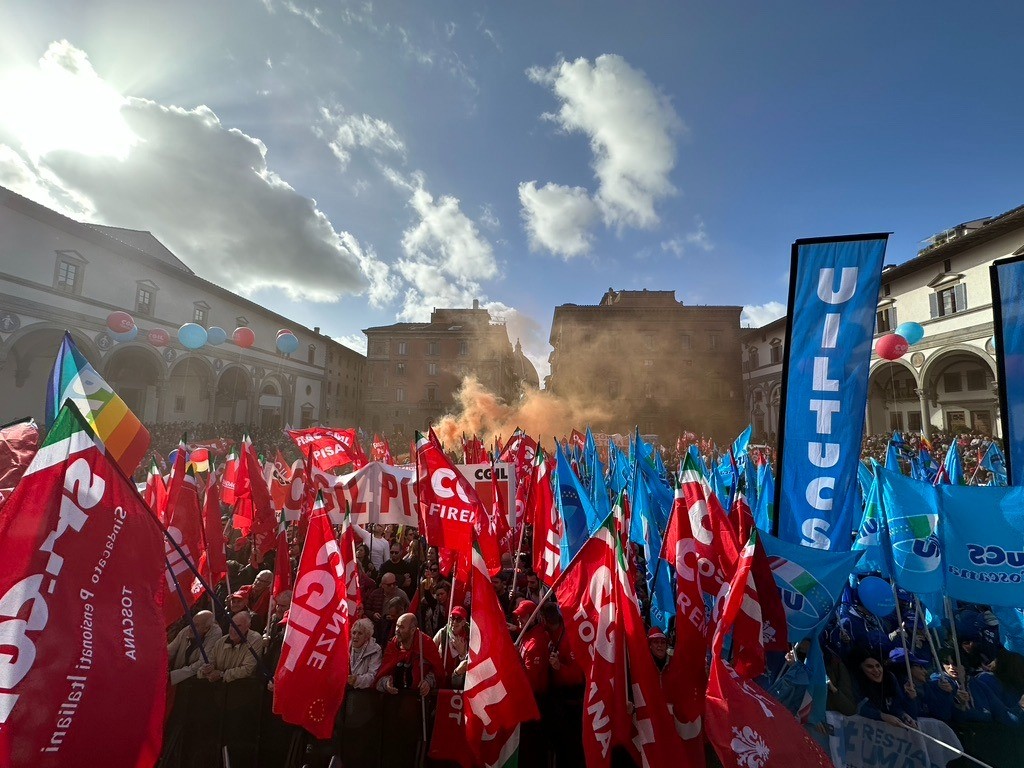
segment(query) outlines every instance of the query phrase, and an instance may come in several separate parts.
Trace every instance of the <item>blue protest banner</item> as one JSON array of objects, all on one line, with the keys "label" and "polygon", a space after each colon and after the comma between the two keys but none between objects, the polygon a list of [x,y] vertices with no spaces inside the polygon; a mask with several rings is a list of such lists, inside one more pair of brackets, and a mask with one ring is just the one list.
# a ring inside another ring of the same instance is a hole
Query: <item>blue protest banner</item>
[{"label": "blue protest banner", "polygon": [[929,593],[941,591],[943,584],[941,549],[938,534],[939,509],[937,487],[876,466],[875,471],[884,515],[892,574],[899,586],[916,593]]},{"label": "blue protest banner", "polygon": [[1024,255],[995,261],[990,268],[993,303],[994,339],[999,386],[1000,415],[1004,445],[1008,447],[1005,457],[1007,475],[1011,484],[1024,484]]},{"label": "blue protest banner", "polygon": [[793,245],[789,302],[790,321],[787,328],[780,413],[776,514],[779,538],[821,549],[850,550],[853,531],[861,519],[858,476],[873,331],[887,234],[872,234],[842,237],[799,240]]}]

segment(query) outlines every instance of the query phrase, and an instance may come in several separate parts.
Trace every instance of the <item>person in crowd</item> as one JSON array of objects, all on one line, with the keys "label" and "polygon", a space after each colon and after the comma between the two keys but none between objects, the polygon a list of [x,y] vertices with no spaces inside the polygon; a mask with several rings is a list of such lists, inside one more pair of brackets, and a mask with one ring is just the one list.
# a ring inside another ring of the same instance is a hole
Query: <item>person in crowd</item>
[{"label": "person in crowd", "polygon": [[233,622],[229,634],[216,645],[209,662],[200,666],[197,676],[212,682],[223,681],[227,683],[252,676],[258,665],[257,660],[263,649],[263,639],[260,634],[251,630],[251,619],[248,613],[243,611],[233,616]]},{"label": "person in crowd", "polygon": [[384,538],[385,526],[378,524],[372,526],[372,533],[357,524],[353,523],[352,528],[356,533],[362,543],[368,547],[370,562],[374,569],[379,572],[385,561],[389,558],[390,550],[390,542]]},{"label": "person in crowd", "polygon": [[[904,687],[905,709],[916,708],[917,716],[935,718],[947,722],[951,722],[954,705],[954,689],[950,682],[941,678],[932,681],[928,671],[928,661],[906,652],[901,648],[894,648],[889,655],[889,668]],[[909,687],[905,684],[908,679],[906,670],[908,661],[910,669]]]},{"label": "person in crowd", "polygon": [[991,722],[993,718],[989,692],[987,688],[969,684],[964,668],[956,663],[954,649],[947,647],[938,650],[941,671],[932,676],[934,680],[946,682],[954,691],[954,705],[952,715],[952,722]]},{"label": "person in crowd", "polygon": [[989,665],[989,669],[978,674],[971,682],[971,689],[974,695],[987,695],[987,702],[991,710],[993,721],[1001,724],[1015,727],[1024,724],[1024,656],[1001,648],[996,657]]},{"label": "person in crowd", "polygon": [[901,687],[892,673],[886,671],[879,656],[875,652],[861,650],[851,656],[850,662],[858,693],[858,703],[857,714],[873,720],[879,720],[895,726],[907,725],[917,727],[913,711],[908,711],[904,704],[909,698],[909,692],[914,687],[907,681],[907,691]]},{"label": "person in crowd", "polygon": [[397,595],[389,600],[386,606],[382,620],[378,623],[376,637],[379,643],[386,645],[394,635],[396,630],[397,622],[401,615],[407,612],[411,602],[399,591]]},{"label": "person in crowd", "polygon": [[262,632],[266,626],[269,614],[271,590],[274,578],[273,572],[269,570],[261,570],[255,577],[247,598],[247,607],[252,616],[252,624],[254,631]]},{"label": "person in crowd", "polygon": [[358,689],[366,689],[372,686],[382,662],[382,648],[373,638],[373,625],[368,618],[362,618],[355,622],[351,630],[350,659],[350,674],[348,678],[348,685]]},{"label": "person in crowd", "polygon": [[248,600],[251,589],[251,585],[244,585],[228,597],[227,606],[227,613],[221,619],[220,624],[222,631],[222,635],[227,635],[232,618],[238,614],[244,612],[248,612]]},{"label": "person in crowd", "polygon": [[390,544],[390,558],[382,564],[379,569],[379,575],[382,579],[386,574],[392,573],[396,575],[400,588],[406,589],[405,580],[411,575],[408,563],[402,557],[401,546],[397,543]]},{"label": "person in crowd", "polygon": [[407,613],[398,618],[395,637],[387,644],[376,680],[377,690],[390,694],[396,694],[402,690],[414,690],[424,697],[437,686],[437,681],[443,677],[443,665],[433,641],[419,630],[415,615]]},{"label": "person in crowd", "polygon": [[424,592],[423,599],[420,606],[420,614],[423,619],[422,623],[423,631],[432,636],[447,624],[450,595],[450,587],[447,582],[438,581],[431,592]]},{"label": "person in crowd", "polygon": [[648,632],[648,644],[652,658],[659,672],[663,672],[669,661],[668,647],[669,647],[668,639],[664,632],[658,627],[652,627]]},{"label": "person in crowd", "polygon": [[437,647],[442,661],[444,679],[441,683],[444,688],[462,689],[464,683],[466,670],[468,666],[469,633],[468,613],[464,606],[458,605],[453,607],[447,626],[437,631],[433,637],[433,641]]},{"label": "person in crowd", "polygon": [[795,716],[799,717],[801,710],[806,706],[806,699],[810,682],[810,675],[806,665],[808,651],[810,647],[810,639],[805,639],[794,645],[785,655],[785,666],[768,691],[788,710]]},{"label": "person in crowd", "polygon": [[397,587],[397,577],[393,572],[382,576],[380,587],[372,591],[364,600],[364,614],[376,624],[378,642],[382,639],[383,621],[386,617],[386,607],[391,600],[400,595],[409,598]]},{"label": "person in crowd", "polygon": [[583,704],[585,676],[571,649],[566,627],[562,618],[558,605],[548,601],[541,606],[541,618],[548,635],[548,653],[549,683],[548,692],[538,701],[546,740],[552,745],[559,767],[583,768],[584,762],[582,739]]},{"label": "person in crowd", "polygon": [[509,592],[509,588],[503,571],[491,577],[491,582],[499,601],[503,613],[506,617],[510,615],[510,611],[512,607]]},{"label": "person in crowd", "polygon": [[521,633],[525,631],[519,650],[533,693],[538,697],[546,693],[549,685],[550,670],[549,655],[549,635],[539,616],[534,617],[537,605],[534,601],[523,598],[512,612],[517,624],[517,630]]},{"label": "person in crowd", "polygon": [[222,636],[221,628],[215,623],[213,612],[204,610],[195,614],[193,621],[194,629],[188,625],[181,629],[168,646],[169,678],[171,685],[176,685],[182,681],[196,676],[200,667],[204,663],[200,647],[204,648],[207,658],[212,658],[214,648]]},{"label": "person in crowd", "polygon": [[531,570],[525,571],[525,578],[521,581],[522,586],[519,589],[519,596],[524,599],[532,601],[536,604],[540,604],[546,591],[547,591],[537,574]]},{"label": "person in crowd", "polygon": [[823,642],[823,653],[825,664],[827,694],[826,709],[848,716],[857,715],[857,697],[853,680],[850,672],[840,656],[830,644]]},{"label": "person in crowd", "polygon": [[274,610],[266,627],[263,634],[264,646],[264,660],[269,672],[273,674],[279,660],[282,647],[287,618],[292,596],[292,590],[285,590],[274,597]]},{"label": "person in crowd", "polygon": [[379,575],[370,558],[370,551],[367,545],[360,543],[356,548],[356,560],[360,568],[360,574],[366,574],[371,580],[375,586],[379,579]]}]

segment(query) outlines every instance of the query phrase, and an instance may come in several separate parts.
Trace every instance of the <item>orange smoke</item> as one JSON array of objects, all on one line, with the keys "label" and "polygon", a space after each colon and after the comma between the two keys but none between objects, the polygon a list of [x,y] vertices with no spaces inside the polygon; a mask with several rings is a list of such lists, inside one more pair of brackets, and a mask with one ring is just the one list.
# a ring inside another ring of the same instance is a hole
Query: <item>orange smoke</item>
[{"label": "orange smoke", "polygon": [[444,416],[433,427],[439,438],[448,447],[460,447],[463,435],[470,437],[477,435],[489,446],[498,435],[506,441],[518,426],[541,443],[550,445],[550,440],[569,434],[573,428],[583,431],[588,424],[605,422],[610,416],[601,406],[565,399],[544,391],[527,389],[519,402],[507,404],[487,389],[473,376],[468,376],[455,394],[458,412]]}]

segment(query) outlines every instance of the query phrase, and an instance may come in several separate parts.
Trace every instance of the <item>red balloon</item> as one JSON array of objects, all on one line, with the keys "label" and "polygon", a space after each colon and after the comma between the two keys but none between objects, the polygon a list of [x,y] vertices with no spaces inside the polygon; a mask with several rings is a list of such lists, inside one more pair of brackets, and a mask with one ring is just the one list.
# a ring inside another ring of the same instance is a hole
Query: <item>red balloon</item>
[{"label": "red balloon", "polygon": [[148,339],[151,345],[155,347],[162,347],[167,345],[170,341],[170,335],[166,330],[157,328],[158,329],[153,329],[148,332]]},{"label": "red balloon", "polygon": [[899,334],[891,333],[879,338],[875,346],[875,351],[878,356],[884,359],[892,361],[900,358],[908,351],[909,345],[906,339]]},{"label": "red balloon", "polygon": [[131,315],[123,311],[116,311],[107,316],[107,326],[112,332],[124,334],[131,331],[135,324],[134,320]]},{"label": "red balloon", "polygon": [[255,343],[255,335],[251,328],[245,327],[240,327],[235,329],[232,335],[232,339],[235,345],[244,349],[250,348]]}]

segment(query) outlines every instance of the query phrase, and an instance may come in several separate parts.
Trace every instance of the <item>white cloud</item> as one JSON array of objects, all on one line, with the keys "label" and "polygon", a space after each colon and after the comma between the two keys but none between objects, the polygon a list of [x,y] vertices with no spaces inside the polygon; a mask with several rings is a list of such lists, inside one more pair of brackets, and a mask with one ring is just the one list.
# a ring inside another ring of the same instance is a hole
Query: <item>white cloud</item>
[{"label": "white cloud", "polygon": [[[370,250],[364,250],[352,235],[337,230],[316,202],[299,194],[267,165],[267,147],[258,139],[223,125],[211,109],[202,105],[192,109],[161,105],[146,99],[126,98],[117,113],[136,140],[124,154],[60,147],[63,151],[43,151],[34,163],[25,148],[26,137],[11,124],[0,124],[0,144],[6,144],[0,182],[49,206],[55,198],[69,201],[70,215],[80,217],[83,209],[94,222],[151,231],[201,276],[245,295],[266,288],[281,289],[292,299],[333,302],[343,295],[370,292],[371,301],[384,301],[397,290],[386,268]],[[60,65],[60,72],[39,71],[53,77],[72,76],[89,85],[97,77],[83,52],[63,44],[47,53],[50,61]],[[67,119],[74,126],[77,116],[72,114]]]},{"label": "white cloud", "polygon": [[528,235],[531,250],[545,249],[567,258],[588,254],[593,241],[592,229],[599,215],[598,207],[590,198],[586,190],[580,187],[571,187],[549,183],[539,189],[534,181],[519,184],[521,212]]},{"label": "white cloud", "polygon": [[683,239],[678,237],[675,237],[661,243],[661,249],[665,252],[671,252],[677,257],[681,257],[685,251],[685,247]]},{"label": "white cloud", "polygon": [[499,230],[501,226],[500,220],[493,210],[493,206],[489,204],[480,205],[480,212],[479,221],[482,226],[491,231],[495,232]]},{"label": "white cloud", "polygon": [[365,355],[367,351],[367,340],[365,335],[361,333],[356,333],[334,338],[334,340],[343,345],[353,350]]},{"label": "white cloud", "polygon": [[697,247],[706,252],[709,252],[714,249],[714,245],[707,232],[704,221],[698,216],[696,220],[697,225],[697,229],[691,232],[686,235],[686,242]]},{"label": "white cloud", "polygon": [[330,148],[343,169],[349,164],[352,150],[356,148],[365,149],[380,156],[394,154],[404,158],[406,153],[405,144],[391,125],[385,121],[365,114],[344,116],[341,111],[322,108],[321,113],[323,126],[314,126],[314,133],[327,141]]},{"label": "white cloud", "polygon": [[787,314],[787,308],[785,304],[777,301],[771,301],[760,305],[744,305],[741,315],[741,326],[750,327],[758,328],[782,317]]},{"label": "white cloud", "polygon": [[676,192],[668,177],[675,166],[676,153],[673,135],[683,129],[683,125],[667,97],[658,90],[641,71],[632,67],[619,55],[601,55],[592,63],[583,57],[571,62],[562,60],[549,69],[534,67],[526,73],[533,82],[550,87],[561,102],[558,113],[544,115],[567,132],[579,132],[588,136],[594,157],[593,165],[599,184],[595,199],[608,226],[650,228],[660,222],[654,206],[658,200]]}]

